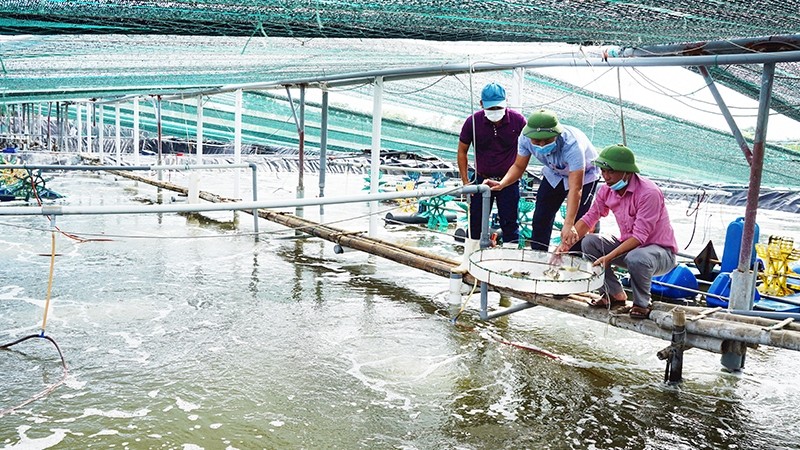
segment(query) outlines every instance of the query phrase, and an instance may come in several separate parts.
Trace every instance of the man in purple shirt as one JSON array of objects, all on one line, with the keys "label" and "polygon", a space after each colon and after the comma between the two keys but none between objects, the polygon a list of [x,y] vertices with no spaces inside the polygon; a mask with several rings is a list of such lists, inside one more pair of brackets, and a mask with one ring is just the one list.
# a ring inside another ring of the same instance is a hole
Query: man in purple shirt
[{"label": "man in purple shirt", "polygon": [[[487,179],[500,179],[514,163],[517,153],[517,143],[519,135],[526,124],[524,116],[518,112],[507,108],[506,93],[503,87],[495,83],[484,86],[481,95],[481,109],[468,117],[463,125],[459,138],[457,160],[459,172],[463,185],[483,183]],[[518,242],[518,218],[519,186],[518,182],[502,191],[492,193],[492,204],[496,201],[503,242]],[[479,194],[470,195],[469,230],[465,245],[465,261],[453,271],[465,271],[468,264],[467,258],[471,252],[478,248],[481,229],[482,202]],[[472,145],[475,152],[475,179],[470,181],[468,171],[468,149]]]},{"label": "man in purple shirt", "polygon": [[[579,238],[584,237],[581,246],[584,253],[597,258],[593,265],[602,265],[606,270],[602,298],[590,305],[598,307],[608,307],[625,304],[627,297],[618,278],[610,268],[611,264],[627,268],[630,276],[634,304],[630,311],[631,318],[648,318],[650,311],[650,291],[652,276],[667,273],[675,267],[678,248],[661,190],[650,180],[640,176],[632,150],[622,145],[615,145],[605,148],[593,163],[600,168],[605,184],[599,188],[594,202],[586,214],[574,224],[578,235],[570,241],[562,243],[557,251],[564,252]],[[601,218],[607,216],[611,210],[620,229],[620,238],[588,233]]]}]

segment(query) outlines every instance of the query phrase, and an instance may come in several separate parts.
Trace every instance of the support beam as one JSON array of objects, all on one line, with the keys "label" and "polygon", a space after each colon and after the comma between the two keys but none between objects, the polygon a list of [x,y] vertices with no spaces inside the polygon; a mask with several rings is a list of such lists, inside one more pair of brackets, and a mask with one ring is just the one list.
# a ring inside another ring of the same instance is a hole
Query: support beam
[{"label": "support beam", "polygon": [[104,115],[104,105],[96,105],[99,110],[98,136],[98,144],[99,160],[102,165],[104,162],[104,155],[105,153],[104,148],[105,144]]},{"label": "support beam", "polygon": [[[296,197],[300,199],[305,198],[304,191],[305,190],[304,183],[305,135],[305,111],[306,101],[305,97],[306,93],[306,85],[300,85],[298,129],[298,183]],[[296,209],[296,215],[303,218],[304,210],[301,206]]]},{"label": "support beam", "polygon": [[120,107],[119,103],[115,103],[115,150],[116,160],[117,164],[121,164],[121,114]]},{"label": "support beam", "polygon": [[775,67],[774,63],[766,63],[763,68],[757,121],[754,139],[752,163],[750,169],[750,182],[749,182],[744,225],[737,270],[732,273],[731,300],[728,306],[732,309],[749,309],[752,304],[753,288],[750,272],[758,205],[765,150],[765,140],[768,124],[769,110]]},{"label": "support beam", "polygon": [[199,165],[203,163],[203,145],[204,113],[203,109],[204,103],[204,96],[197,96],[197,107],[196,130],[196,159],[195,163]]},{"label": "support beam", "polygon": [[[321,118],[320,129],[320,154],[319,185],[319,196],[320,198],[324,197],[327,165],[327,139],[328,135],[329,99],[329,94],[328,90],[323,90],[322,93]],[[320,211],[320,216],[324,216],[324,205],[319,205]]]},{"label": "support beam", "polygon": [[[155,96],[155,109],[157,132],[157,165],[161,166],[163,161],[162,142],[162,119],[161,115],[162,109],[161,100],[161,96]],[[159,181],[163,179],[163,171],[157,171],[157,176]]]},{"label": "support beam", "polygon": [[[242,138],[242,120],[243,98],[243,91],[240,89],[235,92],[235,105],[234,128],[234,164],[241,164]],[[239,175],[240,171],[236,169],[234,180],[234,198],[240,198],[240,184]]]},{"label": "support beam", "polygon": [[[374,194],[378,193],[380,172],[379,170],[380,162],[381,140],[382,114],[383,84],[384,82],[383,77],[376,77],[373,81],[373,103],[372,126],[371,162],[370,181],[370,193]],[[369,206],[370,219],[369,222],[369,236],[374,238],[377,234],[378,224],[378,205],[377,201],[370,201]]]},{"label": "support beam", "polygon": [[140,108],[139,101],[138,97],[133,99],[133,124],[132,141],[132,145],[134,156],[134,165],[140,165],[140,149],[139,130]]},{"label": "support beam", "polygon": [[719,106],[720,110],[745,157],[750,166],[752,163],[752,152],[747,143],[720,93],[710,74],[705,66],[698,66],[697,68],[703,77],[709,90]]},{"label": "support beam", "polygon": [[512,76],[512,84],[508,101],[508,107],[521,111],[524,103],[522,97],[524,82],[524,78],[525,68],[518,67],[513,69]]},{"label": "support beam", "polygon": [[83,147],[82,143],[83,137],[83,117],[82,104],[77,102],[76,107],[77,131],[77,135],[76,152],[81,153]]},{"label": "support beam", "polygon": [[87,148],[87,153],[93,153],[93,131],[94,119],[95,115],[94,104],[95,103],[91,102],[86,104],[86,126]]}]

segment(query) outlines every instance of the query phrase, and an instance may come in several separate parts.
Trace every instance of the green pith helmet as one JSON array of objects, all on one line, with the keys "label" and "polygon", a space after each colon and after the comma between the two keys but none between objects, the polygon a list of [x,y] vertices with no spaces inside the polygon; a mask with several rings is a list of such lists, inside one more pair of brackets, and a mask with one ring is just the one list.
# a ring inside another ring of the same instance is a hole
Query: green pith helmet
[{"label": "green pith helmet", "polygon": [[551,138],[560,135],[563,131],[563,127],[561,126],[555,113],[548,110],[541,109],[528,117],[527,124],[523,129],[522,134],[531,139],[542,140]]},{"label": "green pith helmet", "polygon": [[635,163],[635,158],[633,152],[627,147],[621,144],[616,144],[605,148],[600,153],[598,157],[593,163],[601,169],[609,169],[621,172],[626,172],[639,173],[639,170]]}]

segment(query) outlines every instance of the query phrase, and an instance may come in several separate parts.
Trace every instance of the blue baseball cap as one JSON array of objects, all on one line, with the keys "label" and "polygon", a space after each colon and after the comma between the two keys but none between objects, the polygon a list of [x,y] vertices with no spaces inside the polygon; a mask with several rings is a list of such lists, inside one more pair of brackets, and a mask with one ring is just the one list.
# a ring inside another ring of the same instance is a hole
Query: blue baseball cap
[{"label": "blue baseball cap", "polygon": [[482,105],[484,109],[496,106],[505,107],[507,106],[505,89],[498,84],[493,82],[485,86],[482,91],[481,96]]}]

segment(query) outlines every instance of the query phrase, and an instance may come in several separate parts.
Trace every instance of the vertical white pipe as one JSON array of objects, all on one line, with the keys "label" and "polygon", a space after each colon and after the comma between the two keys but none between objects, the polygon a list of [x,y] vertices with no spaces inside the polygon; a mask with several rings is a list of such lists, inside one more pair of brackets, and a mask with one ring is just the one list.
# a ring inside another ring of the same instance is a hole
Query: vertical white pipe
[{"label": "vertical white pipe", "polygon": [[197,99],[197,108],[196,131],[196,164],[203,164],[203,124],[204,120],[203,113],[203,96],[199,96]]},{"label": "vertical white pipe", "polygon": [[104,127],[104,105],[100,104],[99,107],[98,133],[98,142],[99,160],[101,164],[104,163]]},{"label": "vertical white pipe", "polygon": [[[243,90],[237,89],[235,95],[235,118],[234,141],[234,164],[241,164],[242,130],[242,119],[243,97]],[[240,191],[239,176],[241,169],[235,169],[234,188],[234,198],[240,198]]]},{"label": "vertical white pipe", "polygon": [[95,103],[87,103],[86,108],[86,125],[87,147],[87,153],[93,153],[93,147],[92,143],[93,131],[94,111]]},{"label": "vertical white pipe", "polygon": [[69,151],[69,140],[70,130],[69,113],[68,115],[69,107],[69,103],[64,101],[63,106],[62,122],[61,135],[61,147],[65,151]]},{"label": "vertical white pipe", "polygon": [[[370,193],[378,193],[380,171],[379,173],[381,144],[382,109],[383,77],[376,77],[374,85],[373,102],[373,125],[372,136],[371,159],[370,186]],[[376,237],[378,225],[378,201],[369,201],[369,208],[370,212],[369,233],[369,237]]]},{"label": "vertical white pipe", "polygon": [[[36,122],[36,138],[40,145],[40,147],[43,142],[43,122],[42,107],[42,103],[38,103],[38,112]],[[49,150],[47,145],[44,144],[45,150]]]},{"label": "vertical white pipe", "polygon": [[121,115],[120,106],[118,102],[115,106],[115,151],[117,164],[121,164]]},{"label": "vertical white pipe", "polygon": [[[327,89],[322,89],[322,96],[321,117],[320,128],[320,151],[319,162],[320,166],[319,173],[319,196],[320,198],[324,197],[325,185],[326,181],[327,147],[328,123],[329,111],[329,93]],[[324,206],[320,204],[320,223],[325,221],[321,219],[324,215]]]},{"label": "vertical white pipe", "polygon": [[[304,179],[305,135],[305,98],[306,86],[301,84],[300,88],[299,109],[299,115],[297,123],[298,127],[298,179],[298,183],[296,195],[297,198],[304,198]],[[303,217],[304,213],[304,208],[300,206],[296,208],[295,213],[298,217]]]},{"label": "vertical white pipe", "polygon": [[139,114],[140,110],[139,105],[139,99],[134,97],[133,102],[133,122],[132,143],[132,147],[134,154],[134,165],[140,165],[139,130]]},{"label": "vertical white pipe", "polygon": [[77,131],[77,139],[76,152],[82,152],[83,128],[83,117],[82,104],[78,103],[76,105]]},{"label": "vertical white pipe", "polygon": [[510,95],[508,101],[508,106],[519,111],[522,109],[523,104],[523,100],[522,96],[524,80],[524,68],[514,68],[512,74],[513,75]]}]

